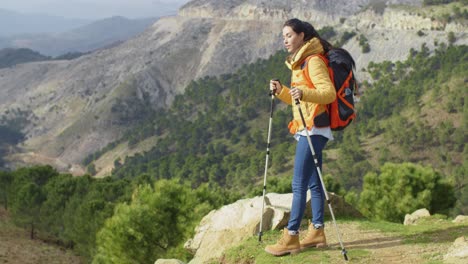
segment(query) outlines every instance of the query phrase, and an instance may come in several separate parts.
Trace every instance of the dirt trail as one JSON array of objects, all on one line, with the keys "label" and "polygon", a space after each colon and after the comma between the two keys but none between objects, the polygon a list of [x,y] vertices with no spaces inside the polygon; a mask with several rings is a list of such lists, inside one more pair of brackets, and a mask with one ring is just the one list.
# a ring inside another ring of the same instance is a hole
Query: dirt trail
[{"label": "dirt trail", "polygon": [[[446,232],[456,232],[461,234],[459,236],[468,235],[468,226],[462,226],[456,229],[436,232],[430,235],[431,239],[425,243],[408,243],[406,239],[400,235],[389,233],[385,233],[375,230],[365,230],[357,223],[344,223],[339,225],[345,247],[348,252],[349,262],[342,261],[342,263],[354,263],[385,264],[390,263],[403,264],[436,263],[443,263],[443,257],[447,252],[453,241],[449,240]],[[336,232],[332,225],[328,224],[326,227],[327,239],[330,247],[322,253],[330,254],[331,260],[340,259],[344,259],[341,255],[341,248],[337,238]],[[417,234],[413,239],[418,239]],[[332,261],[329,263],[336,263]]]}]

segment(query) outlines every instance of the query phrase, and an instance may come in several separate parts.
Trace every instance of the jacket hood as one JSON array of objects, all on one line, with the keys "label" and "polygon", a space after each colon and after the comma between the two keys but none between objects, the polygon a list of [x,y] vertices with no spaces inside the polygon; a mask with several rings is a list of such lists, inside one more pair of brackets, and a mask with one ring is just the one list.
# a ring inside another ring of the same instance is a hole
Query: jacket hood
[{"label": "jacket hood", "polygon": [[312,39],[304,43],[302,47],[295,53],[287,57],[286,62],[285,62],[288,68],[292,70],[301,64],[302,64],[303,60],[309,56],[315,54],[323,54],[324,52],[323,46],[318,38],[312,38]]}]

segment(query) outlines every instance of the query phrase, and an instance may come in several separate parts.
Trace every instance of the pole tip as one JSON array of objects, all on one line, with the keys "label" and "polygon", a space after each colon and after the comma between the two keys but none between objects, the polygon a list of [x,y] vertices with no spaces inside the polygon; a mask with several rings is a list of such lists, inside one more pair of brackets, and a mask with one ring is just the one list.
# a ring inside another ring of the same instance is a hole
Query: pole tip
[{"label": "pole tip", "polygon": [[348,261],[347,251],[344,249],[343,248],[342,253],[344,257],[345,261]]}]

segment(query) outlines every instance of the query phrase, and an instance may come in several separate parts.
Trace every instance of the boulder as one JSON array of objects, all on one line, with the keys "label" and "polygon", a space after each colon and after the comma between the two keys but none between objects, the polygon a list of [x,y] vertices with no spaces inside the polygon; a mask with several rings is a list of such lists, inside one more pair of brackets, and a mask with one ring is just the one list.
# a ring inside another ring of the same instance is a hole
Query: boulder
[{"label": "boulder", "polygon": [[175,259],[159,259],[153,264],[185,264],[185,263],[179,260]]},{"label": "boulder", "polygon": [[444,257],[444,263],[455,264],[461,264],[468,263],[468,241],[466,237],[460,237],[458,238],[457,238],[449,249],[447,253]]},{"label": "boulder", "polygon": [[422,209],[417,210],[411,214],[406,214],[405,217],[404,221],[404,225],[415,225],[419,219],[426,217],[430,217],[430,214],[428,210],[424,208]]},{"label": "boulder", "polygon": [[[343,217],[364,218],[364,216],[355,208],[351,205],[345,201],[343,197],[331,192],[328,193],[328,194],[332,209],[334,214],[337,219],[341,217]],[[308,200],[307,209],[306,213],[308,213],[306,217],[311,217],[310,200]],[[327,204],[325,204],[325,216],[330,215],[329,208]]]},{"label": "boulder", "polygon": [[451,222],[456,223],[468,223],[468,216],[464,215],[459,215]]},{"label": "boulder", "polygon": [[[289,219],[292,201],[292,193],[284,194],[270,193],[266,195],[266,204],[274,210],[273,218],[271,222],[271,229],[281,229],[285,227]],[[362,218],[363,216],[359,211],[349,204],[340,196],[339,196],[334,193],[328,193],[328,194],[333,212],[336,218],[341,217],[353,217]],[[304,215],[304,219],[310,219],[312,215],[311,208],[310,191],[307,195],[307,200],[306,209]],[[325,216],[331,216],[330,211],[328,206],[325,201]]]},{"label": "boulder", "polygon": [[281,229],[287,225],[289,219],[291,206],[292,202],[292,194],[286,194],[268,193],[265,198],[265,203],[267,207],[274,211],[273,213],[269,229]]},{"label": "boulder", "polygon": [[[194,258],[188,264],[206,263],[213,259],[218,259],[222,257],[224,250],[232,247],[250,237],[258,235],[261,218],[263,217],[262,230],[266,231],[274,229],[281,229],[287,225],[289,218],[292,201],[292,193],[286,194],[268,193],[265,197],[265,206],[262,217],[262,212],[263,197],[259,196],[251,199],[246,199],[240,200],[232,204],[224,206],[217,210],[214,210],[204,217],[200,223],[196,228],[194,237],[186,242],[184,247],[194,254]],[[348,204],[340,197],[331,193],[329,195],[335,215],[336,217],[345,216],[362,216],[358,211]],[[311,218],[310,199],[310,194],[308,197],[307,208],[304,219]],[[325,214],[328,214],[328,206],[326,206]]]},{"label": "boulder", "polygon": [[[211,259],[217,259],[221,257],[224,250],[231,247],[247,238],[257,234],[259,230],[260,220],[262,216],[261,211],[262,209],[263,197],[256,197],[252,199],[246,199],[240,200],[232,204],[224,206],[217,210],[213,210],[209,214],[205,216],[195,230],[195,236],[185,243],[184,247],[196,255],[189,263],[191,264],[202,263],[207,263]],[[271,225],[271,220],[273,216],[273,210],[265,206],[263,217],[263,230],[268,230]]]}]

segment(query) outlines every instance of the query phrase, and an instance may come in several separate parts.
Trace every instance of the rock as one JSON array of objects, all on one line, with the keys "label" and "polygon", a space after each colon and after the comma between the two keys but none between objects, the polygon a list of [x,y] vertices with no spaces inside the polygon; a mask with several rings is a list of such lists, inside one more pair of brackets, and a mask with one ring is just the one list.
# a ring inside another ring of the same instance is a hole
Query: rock
[{"label": "rock", "polygon": [[464,215],[459,215],[451,222],[456,223],[468,223],[468,216]]},{"label": "rock", "polygon": [[444,263],[455,264],[459,264],[468,263],[468,241],[466,237],[460,237],[455,240],[453,244],[449,249],[447,253],[444,257]]},{"label": "rock", "polygon": [[404,225],[414,225],[420,219],[424,217],[429,217],[430,215],[429,211],[426,209],[425,208],[417,210],[411,214],[406,214],[405,217],[404,221]]},{"label": "rock", "polygon": [[[358,210],[348,203],[341,196],[334,194],[336,193],[329,192],[328,194],[333,211],[336,218],[343,217],[365,218],[364,217]],[[330,215],[329,208],[327,204],[325,204],[325,215]],[[308,210],[305,212],[309,212],[311,207],[310,206],[310,200],[308,200]],[[311,214],[307,216],[311,217]]]},{"label": "rock", "polygon": [[185,263],[179,260],[175,259],[159,259],[153,264],[185,264]]},{"label": "rock", "polygon": [[[281,229],[286,226],[289,218],[291,208],[292,200],[292,193],[286,194],[279,194],[272,193],[265,195],[268,199],[267,203],[274,211],[274,216],[272,220],[272,224],[271,229]],[[363,217],[359,211],[349,204],[341,197],[333,193],[328,193],[328,194],[334,214],[336,218],[343,217],[355,217],[359,218]],[[304,219],[310,219],[312,215],[311,211],[311,207],[310,192],[308,192],[307,199],[306,210],[304,214]],[[331,216],[328,205],[325,205],[325,215]]]},{"label": "rock", "polygon": [[[242,241],[257,234],[259,229],[263,199],[264,198],[260,196],[252,199],[246,199],[240,200],[232,204],[224,206],[217,210],[212,211],[202,219],[195,231],[195,236],[190,240],[185,243],[184,247],[196,255],[189,263],[206,263],[211,259],[215,259],[221,257],[225,249],[229,248]],[[273,217],[273,210],[266,206],[263,215],[263,230],[268,230],[271,225],[271,220]]]},{"label": "rock", "polygon": [[291,206],[292,202],[292,194],[284,194],[270,193],[266,195],[265,202],[267,206],[273,210],[273,216],[271,220],[271,225],[268,227],[271,229],[281,229],[287,225],[289,219]]},{"label": "rock", "polygon": [[[196,229],[194,237],[185,243],[184,247],[195,255],[189,264],[205,263],[212,259],[219,259],[225,250],[250,237],[258,235],[260,223],[263,198],[262,195],[254,198],[240,200],[232,204],[224,206],[218,210],[214,210],[204,217]],[[292,201],[292,194],[282,194],[270,193],[265,196],[265,206],[263,216],[262,232],[273,229],[281,229],[287,225],[289,218]],[[348,204],[340,197],[330,193],[329,195],[336,218],[347,215],[361,215],[358,211]],[[311,217],[310,202],[310,196],[309,194],[306,213],[304,219]],[[327,215],[328,209],[325,212]]]}]

